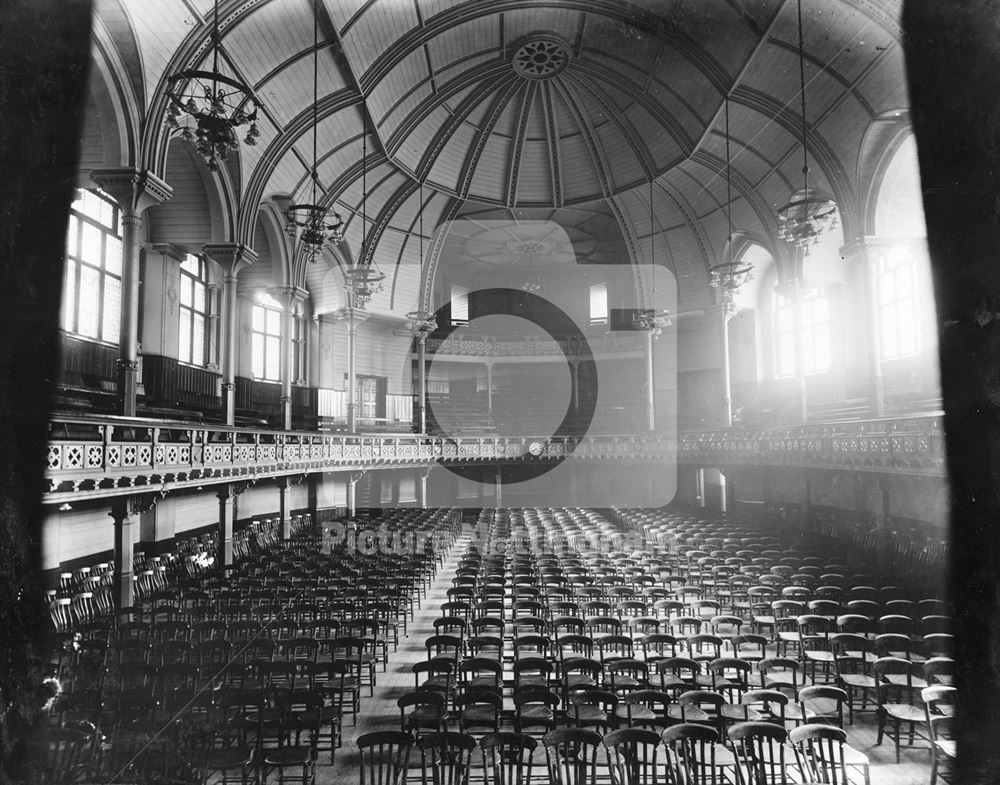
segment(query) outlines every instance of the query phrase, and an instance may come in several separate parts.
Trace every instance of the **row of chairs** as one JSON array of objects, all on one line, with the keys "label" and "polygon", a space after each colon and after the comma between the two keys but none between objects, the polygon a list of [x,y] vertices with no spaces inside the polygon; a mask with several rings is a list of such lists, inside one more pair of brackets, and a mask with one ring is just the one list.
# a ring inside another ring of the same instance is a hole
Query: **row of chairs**
[{"label": "row of chairs", "polygon": [[[723,745],[716,730],[685,722],[660,732],[637,728],[618,729],[603,735],[584,728],[556,729],[540,738],[516,732],[490,733],[478,738],[458,732],[439,732],[415,738],[403,731],[382,731],[363,735],[356,740],[361,759],[361,784],[413,782],[460,785],[475,781],[490,785],[528,785],[545,782],[551,785],[597,785],[600,781],[618,785],[659,785],[666,782],[693,785],[738,782],[744,785],[784,785],[795,782],[846,783],[851,772],[859,770],[868,784],[868,761],[847,745],[844,731],[833,726],[806,724],[789,732],[771,723],[749,722],[734,725],[728,732],[729,747]],[[413,771],[415,755],[419,755],[419,774]]]}]

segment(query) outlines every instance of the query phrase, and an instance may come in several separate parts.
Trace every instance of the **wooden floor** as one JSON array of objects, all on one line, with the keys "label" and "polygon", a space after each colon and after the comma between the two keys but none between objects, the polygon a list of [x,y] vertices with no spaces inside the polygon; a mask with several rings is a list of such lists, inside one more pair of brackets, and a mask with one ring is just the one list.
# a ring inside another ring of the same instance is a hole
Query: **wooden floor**
[{"label": "wooden floor", "polygon": [[[459,559],[468,541],[465,537],[459,539],[409,628],[409,636],[401,639],[398,651],[390,654],[386,672],[379,671],[373,697],[364,694],[361,716],[354,727],[348,717],[344,728],[343,745],[337,752],[335,763],[331,766],[327,754],[322,754],[317,770],[317,785],[353,785],[359,782],[359,757],[355,741],[359,735],[377,730],[399,729],[399,711],[395,703],[398,697],[414,688],[411,665],[426,658],[423,641],[433,633],[432,621],[440,615],[439,605],[447,600],[446,591],[450,586]],[[876,735],[873,713],[855,717],[855,724],[847,727],[849,744],[869,757],[871,785],[922,785],[930,782],[930,753],[926,750],[903,750],[900,763],[896,765],[891,741],[887,740],[880,746],[875,747]],[[420,783],[419,756],[414,756],[408,783]],[[545,771],[536,769],[532,782],[546,783]],[[857,784],[864,783],[859,775]]]}]

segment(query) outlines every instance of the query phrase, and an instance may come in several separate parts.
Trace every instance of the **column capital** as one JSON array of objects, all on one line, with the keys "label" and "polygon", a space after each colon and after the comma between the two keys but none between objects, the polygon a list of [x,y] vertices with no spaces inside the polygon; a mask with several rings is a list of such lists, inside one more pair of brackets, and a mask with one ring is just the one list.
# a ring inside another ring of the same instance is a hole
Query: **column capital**
[{"label": "column capital", "polygon": [[140,170],[133,167],[113,167],[93,170],[90,174],[91,179],[118,202],[120,207],[128,214],[138,217],[147,209],[171,198],[173,190],[166,182],[148,170]]},{"label": "column capital", "polygon": [[343,307],[326,314],[336,321],[352,320],[352,316],[355,323],[363,322],[371,315],[363,309]]},{"label": "column capital", "polygon": [[149,250],[169,257],[176,261],[180,262],[184,261],[187,255],[185,251],[178,247],[170,243],[157,243],[146,246]]},{"label": "column capital", "polygon": [[295,305],[305,301],[309,295],[308,291],[300,287],[292,285],[282,285],[267,288],[267,293],[281,304],[285,311],[292,311]]},{"label": "column capital", "polygon": [[203,253],[222,267],[226,276],[237,276],[241,270],[254,264],[258,259],[257,253],[251,248],[241,243],[222,243],[220,244],[206,244],[202,246]]}]

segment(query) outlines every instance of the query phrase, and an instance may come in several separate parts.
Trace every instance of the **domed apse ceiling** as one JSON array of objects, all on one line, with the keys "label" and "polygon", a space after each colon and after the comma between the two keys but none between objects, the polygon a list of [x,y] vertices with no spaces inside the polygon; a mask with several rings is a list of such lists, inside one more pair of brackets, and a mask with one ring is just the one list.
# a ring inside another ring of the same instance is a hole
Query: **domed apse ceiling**
[{"label": "domed apse ceiling", "polygon": [[[644,261],[650,247],[656,260],[672,266],[683,297],[694,307],[709,301],[708,268],[722,260],[727,218],[725,101],[728,97],[734,227],[774,247],[777,227],[774,213],[802,183],[797,8],[791,0],[319,0],[318,183],[325,201],[347,218],[346,239],[353,252],[389,273],[419,257],[420,234],[426,250],[437,228],[485,207],[531,210],[606,205],[631,261]],[[907,99],[899,30],[900,0],[802,0],[810,183],[833,194],[842,210],[845,237],[859,233],[853,217],[867,185],[858,178],[859,151],[874,124],[907,126]],[[239,231],[250,239],[259,204],[273,197],[308,198],[312,157],[313,3],[309,0],[220,0],[223,70],[251,84],[261,104],[257,147],[241,146],[231,179],[241,211]],[[167,74],[204,65],[212,23],[212,0],[157,4],[141,0],[97,0],[100,34],[114,41],[151,127],[162,121],[159,87]]]},{"label": "domed apse ceiling", "polygon": [[472,279],[484,275],[512,275],[530,281],[531,277],[552,272],[563,273],[577,265],[596,264],[629,264],[628,251],[615,217],[605,202],[595,202],[586,206],[567,208],[499,208],[467,204],[450,227],[441,253],[440,266],[448,270],[449,276],[461,279]]}]

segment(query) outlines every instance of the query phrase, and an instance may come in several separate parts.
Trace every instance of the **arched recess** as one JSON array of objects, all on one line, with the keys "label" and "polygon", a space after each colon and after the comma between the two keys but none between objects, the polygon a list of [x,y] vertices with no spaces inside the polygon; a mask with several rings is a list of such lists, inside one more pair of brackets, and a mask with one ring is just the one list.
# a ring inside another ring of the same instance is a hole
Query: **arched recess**
[{"label": "arched recess", "polygon": [[231,224],[231,213],[226,207],[227,203],[217,178],[211,176],[188,144],[178,138],[171,142],[167,157],[164,178],[173,188],[172,199],[148,209],[147,216],[150,243],[170,243],[190,253],[200,253],[203,244],[215,242],[224,242],[229,239],[226,230]]},{"label": "arched recess", "polygon": [[898,140],[880,168],[880,178],[873,185],[873,198],[870,205],[867,225],[870,229],[869,234],[882,237],[905,238],[927,237],[916,143],[913,133],[907,133]]},{"label": "arched recess", "polygon": [[81,184],[89,184],[89,172],[96,168],[136,165],[139,140],[138,135],[140,112],[131,80],[104,25],[96,24],[93,31],[95,56],[93,58],[87,92],[87,100],[79,165]]},{"label": "arched recess", "polygon": [[862,232],[866,235],[875,234],[875,215],[879,190],[885,176],[886,170],[897,152],[913,135],[912,128],[907,121],[909,115],[901,110],[882,116],[873,121],[866,130],[859,149],[856,178],[862,201],[860,205],[861,210]]},{"label": "arched recess", "polygon": [[[269,199],[262,203],[258,209],[257,220],[254,227],[255,251],[265,250],[270,264],[274,284],[305,288],[305,278],[304,261],[299,257],[293,257],[288,238],[283,229],[284,218],[278,206]],[[258,238],[265,237],[266,249],[257,248]]]}]

